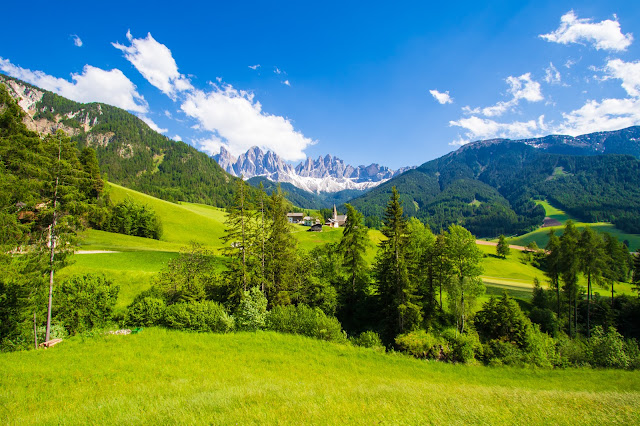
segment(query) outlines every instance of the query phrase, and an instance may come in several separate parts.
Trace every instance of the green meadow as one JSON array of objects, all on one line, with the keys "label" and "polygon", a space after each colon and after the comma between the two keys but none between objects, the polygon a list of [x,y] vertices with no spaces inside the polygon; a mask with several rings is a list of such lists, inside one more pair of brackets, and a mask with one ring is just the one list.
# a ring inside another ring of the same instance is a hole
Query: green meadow
[{"label": "green meadow", "polygon": [[48,350],[0,354],[0,422],[7,424],[261,424],[265,423],[328,424],[517,424],[536,425],[559,424],[639,424],[640,371],[573,369],[544,370],[503,367],[495,368],[422,361],[397,354],[384,354],[368,349],[325,342],[299,336],[271,333],[201,334],[150,328],[136,335],[120,336],[97,334],[91,338],[76,336]]},{"label": "green meadow", "polygon": [[557,226],[541,228],[520,236],[514,237],[508,239],[509,244],[525,246],[534,241],[540,248],[544,248],[548,241],[548,234],[550,230],[554,230],[555,234],[559,236],[563,233],[563,228],[566,221],[570,219],[574,221],[576,228],[580,231],[588,226],[598,232],[604,233],[605,232],[610,234],[621,241],[628,241],[630,250],[634,251],[640,248],[640,235],[626,233],[616,228],[613,224],[604,222],[592,223],[587,223],[581,222],[545,201],[535,201],[545,208],[546,216],[558,220],[563,226]]},{"label": "green meadow", "polygon": [[[117,202],[130,197],[151,207],[162,217],[163,235],[161,241],[94,230],[87,230],[81,234],[80,251],[116,251],[121,253],[76,254],[72,258],[72,264],[61,271],[59,275],[60,279],[82,273],[104,273],[120,286],[120,294],[117,307],[124,307],[130,303],[135,295],[149,287],[153,278],[169,261],[177,256],[179,251],[194,241],[218,253],[223,245],[221,238],[224,234],[225,210],[200,204],[168,202],[110,183],[108,189],[111,199]],[[542,271],[522,261],[521,252],[514,250],[504,259],[495,256],[495,247],[479,245],[484,254],[482,279],[488,289],[479,302],[485,301],[492,295],[500,295],[505,290],[510,296],[526,300],[531,299],[534,278],[538,278],[545,287],[545,278]],[[323,227],[323,232],[308,232],[309,228],[301,225],[293,225],[293,234],[298,241],[300,250],[308,251],[317,246],[340,241],[344,229]],[[541,248],[545,245],[549,228],[542,228],[529,234],[508,240],[510,244],[524,245],[535,240]],[[367,261],[373,263],[379,242],[384,238],[380,230],[369,230],[371,244],[367,252]],[[543,201],[539,201],[545,208],[548,216],[565,223],[571,216]],[[610,224],[589,224],[597,230],[610,229],[640,246],[640,235],[621,234]],[[617,294],[631,294],[631,286],[626,283],[616,285]],[[596,288],[597,292],[605,296],[610,295],[610,289]],[[220,258],[220,270],[224,267],[224,260]],[[581,229],[585,224],[578,223]],[[559,232],[563,227],[557,227]]]}]

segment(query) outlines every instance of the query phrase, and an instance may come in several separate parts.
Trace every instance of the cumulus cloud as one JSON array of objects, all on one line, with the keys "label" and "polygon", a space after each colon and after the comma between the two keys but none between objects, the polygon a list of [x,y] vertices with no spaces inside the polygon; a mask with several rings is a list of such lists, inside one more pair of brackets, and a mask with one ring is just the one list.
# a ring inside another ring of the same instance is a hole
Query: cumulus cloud
[{"label": "cumulus cloud", "polygon": [[429,93],[441,104],[449,104],[453,103],[453,100],[449,94],[449,90],[443,93],[438,91],[438,90],[433,89],[435,90],[429,90]]},{"label": "cumulus cloud", "polygon": [[605,99],[600,102],[593,100],[588,101],[585,105],[578,109],[567,113],[563,113],[564,122],[555,129],[555,133],[566,134],[574,136],[593,132],[615,130],[640,124],[640,99]]},{"label": "cumulus cloud", "polygon": [[153,120],[144,114],[138,114],[138,117],[143,121],[153,130],[159,133],[164,133],[168,132],[168,129],[164,128],[160,128]]},{"label": "cumulus cloud", "polygon": [[82,47],[83,45],[83,43],[79,36],[75,35],[70,36],[73,38],[74,44],[77,47]]},{"label": "cumulus cloud", "polygon": [[287,86],[291,87],[291,84],[289,80],[286,80],[281,83]]},{"label": "cumulus cloud", "polygon": [[616,16],[614,14],[614,20],[606,20],[595,23],[590,19],[579,19],[573,11],[573,9],[561,17],[561,23],[558,29],[550,33],[538,36],[548,41],[562,44],[579,43],[589,43],[598,50],[624,51],[633,41],[632,33],[622,34],[620,26]]},{"label": "cumulus cloud", "polygon": [[460,127],[467,130],[464,137],[459,137],[458,140],[452,142],[451,145],[463,145],[473,140],[493,138],[518,138],[531,137],[544,126],[544,116],[540,116],[538,120],[520,121],[516,121],[508,123],[502,123],[494,120],[473,116],[471,117],[449,122],[450,126]]},{"label": "cumulus cloud", "polygon": [[195,90],[188,93],[186,99],[181,106],[183,112],[198,121],[200,129],[206,130],[214,133],[211,137],[197,142],[203,150],[212,153],[217,153],[221,145],[234,155],[238,155],[253,146],[271,150],[287,161],[295,161],[307,158],[303,151],[314,142],[295,129],[290,121],[283,117],[263,112],[261,104],[255,100],[252,93],[236,89],[229,85],[220,86],[213,84],[210,92]]},{"label": "cumulus cloud", "polygon": [[544,79],[547,83],[552,84],[556,84],[561,82],[561,75],[554,65],[550,61],[549,66],[549,67],[545,69],[545,75]]},{"label": "cumulus cloud", "polygon": [[112,43],[113,46],[123,52],[125,57],[142,75],[146,80],[174,100],[177,93],[193,89],[190,80],[184,75],[179,73],[177,65],[170,50],[165,45],[158,42],[148,33],[147,37],[143,39],[134,39],[130,32],[127,32],[127,38],[131,44],[129,47],[118,43]]},{"label": "cumulus cloud", "polygon": [[182,137],[181,136],[176,134],[177,135],[174,135],[172,139],[176,141],[182,141]]},{"label": "cumulus cloud", "polygon": [[511,96],[511,99],[507,101],[501,101],[492,106],[481,108],[472,108],[468,106],[462,108],[463,112],[470,114],[481,114],[487,117],[495,117],[500,116],[516,107],[522,99],[531,102],[537,102],[543,100],[540,83],[533,80],[529,72],[518,77],[510,76],[505,80],[508,86],[508,92]]},{"label": "cumulus cloud", "polygon": [[632,62],[625,62],[619,59],[612,60],[609,60],[604,70],[608,73],[608,77],[622,80],[622,86],[630,96],[636,97],[640,97],[640,61]]},{"label": "cumulus cloud", "polygon": [[16,66],[6,59],[0,58],[0,69],[9,75],[78,102],[101,102],[125,109],[133,112],[144,113],[148,112],[148,105],[144,97],[137,92],[136,87],[119,69],[105,70],[88,65],[84,67],[82,74],[71,74],[72,81],[52,76],[40,71],[34,71]]},{"label": "cumulus cloud", "polygon": [[255,64],[257,65],[252,65],[248,66],[249,68],[253,70],[258,70],[256,69],[260,68],[261,65],[259,64]]}]

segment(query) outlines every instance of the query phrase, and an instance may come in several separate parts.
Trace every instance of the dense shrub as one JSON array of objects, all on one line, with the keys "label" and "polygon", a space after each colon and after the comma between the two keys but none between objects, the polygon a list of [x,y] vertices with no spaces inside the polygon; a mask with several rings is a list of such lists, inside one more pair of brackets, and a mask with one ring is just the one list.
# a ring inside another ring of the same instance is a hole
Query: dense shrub
[{"label": "dense shrub", "polygon": [[253,331],[264,328],[266,323],[267,309],[267,300],[260,288],[256,286],[247,291],[243,291],[243,296],[235,313],[236,330]]},{"label": "dense shrub", "polygon": [[556,314],[552,310],[548,308],[544,308],[534,307],[531,311],[529,317],[532,322],[539,325],[541,331],[548,334],[552,336],[556,336],[559,330],[559,326]]},{"label": "dense shrub", "polygon": [[562,334],[557,337],[557,349],[559,361],[559,365],[564,367],[571,366],[590,366],[590,361],[588,353],[586,340],[580,337],[573,339],[569,338],[566,334]]},{"label": "dense shrub", "polygon": [[520,348],[526,346],[527,334],[531,325],[529,320],[524,314],[515,300],[504,293],[500,300],[493,297],[485,303],[480,311],[478,311],[474,319],[474,325],[479,335],[483,342],[498,340],[514,343]]},{"label": "dense shrub", "polygon": [[160,298],[150,296],[146,296],[141,298],[136,298],[133,303],[129,306],[125,315],[125,323],[130,326],[143,326],[147,327],[162,324],[163,318],[165,314],[166,306],[164,300]]},{"label": "dense shrub", "polygon": [[102,275],[92,274],[74,276],[63,282],[57,289],[54,301],[54,309],[56,321],[61,322],[71,335],[97,327],[104,327],[110,320],[120,289]]},{"label": "dense shrub", "polygon": [[627,368],[631,361],[625,350],[625,343],[622,336],[615,329],[611,328],[605,332],[601,326],[595,326],[588,344],[588,349],[590,353],[590,358],[594,366],[609,368]]},{"label": "dense shrub", "polygon": [[234,322],[233,317],[229,316],[221,305],[215,302],[209,301],[197,301],[199,302],[178,303],[168,306],[165,311],[164,323],[167,327],[182,330],[189,330],[203,332],[211,331],[224,333],[233,331],[234,327]]},{"label": "dense shrub", "polygon": [[454,328],[444,329],[441,335],[447,342],[449,344],[450,350],[448,361],[455,362],[468,363],[474,360],[476,356],[482,351],[482,346],[480,343],[479,336],[472,330],[465,333],[460,333]]},{"label": "dense shrub", "polygon": [[266,328],[273,331],[303,335],[323,340],[338,342],[347,342],[346,337],[338,320],[334,317],[327,316],[323,311],[318,308],[313,309],[305,305],[289,305],[287,306],[277,306],[272,309],[267,316],[266,324]]},{"label": "dense shrub", "polygon": [[377,332],[370,331],[365,331],[360,334],[356,337],[350,339],[353,345],[370,348],[384,352],[385,349],[381,339]]},{"label": "dense shrub", "polygon": [[395,340],[396,347],[400,350],[420,359],[430,359],[443,360],[448,356],[449,350],[447,343],[443,338],[435,336],[423,330],[418,330],[397,336]]}]

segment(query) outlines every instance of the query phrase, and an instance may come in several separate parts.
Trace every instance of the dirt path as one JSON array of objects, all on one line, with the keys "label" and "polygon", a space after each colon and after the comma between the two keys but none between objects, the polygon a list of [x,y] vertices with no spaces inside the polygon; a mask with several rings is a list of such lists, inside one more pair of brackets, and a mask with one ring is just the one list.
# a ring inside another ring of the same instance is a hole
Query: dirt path
[{"label": "dirt path", "polygon": [[[476,240],[476,244],[481,245],[493,246],[497,246],[497,243],[495,242],[480,240]],[[515,245],[509,245],[510,248],[516,250],[522,251],[526,250],[526,247]]]}]

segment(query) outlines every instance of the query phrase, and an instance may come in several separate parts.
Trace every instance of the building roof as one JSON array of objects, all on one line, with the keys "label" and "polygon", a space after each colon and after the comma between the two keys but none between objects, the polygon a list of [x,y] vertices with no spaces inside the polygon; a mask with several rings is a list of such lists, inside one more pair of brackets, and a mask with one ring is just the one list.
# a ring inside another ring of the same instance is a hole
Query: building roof
[{"label": "building roof", "polygon": [[298,217],[302,218],[304,215],[304,213],[297,213],[289,212],[288,214],[287,212],[287,217]]}]

